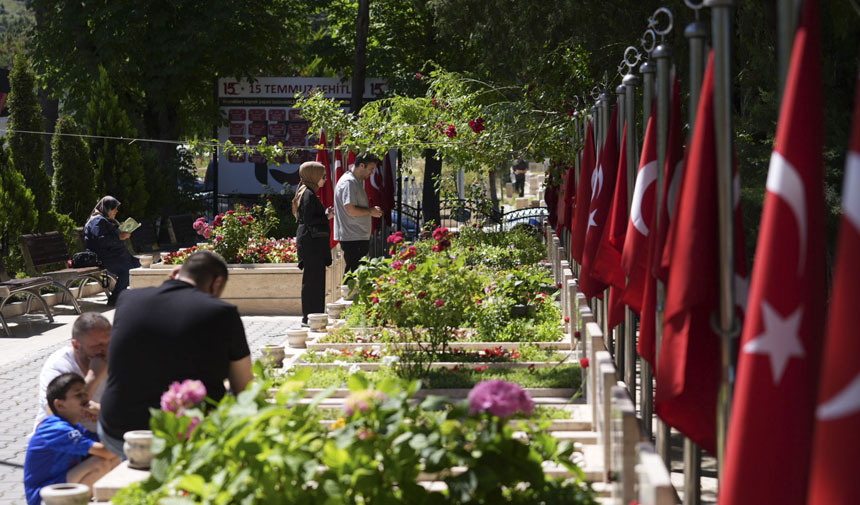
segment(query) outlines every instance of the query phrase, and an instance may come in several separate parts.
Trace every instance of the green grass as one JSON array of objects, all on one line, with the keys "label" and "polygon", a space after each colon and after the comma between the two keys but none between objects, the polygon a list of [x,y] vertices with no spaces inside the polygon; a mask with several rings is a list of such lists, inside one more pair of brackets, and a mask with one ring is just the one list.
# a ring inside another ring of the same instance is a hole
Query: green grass
[{"label": "green grass", "polygon": [[[471,388],[479,382],[487,380],[500,379],[516,383],[525,388],[579,388],[581,379],[579,364],[569,364],[551,367],[530,369],[512,369],[490,368],[484,370],[466,369],[449,370],[445,369],[434,369],[421,378],[425,388],[439,389],[456,388]],[[344,387],[350,374],[347,368],[316,369],[305,387],[312,388]],[[380,367],[379,371],[363,372],[371,382],[397,377],[395,369],[388,367]]]}]

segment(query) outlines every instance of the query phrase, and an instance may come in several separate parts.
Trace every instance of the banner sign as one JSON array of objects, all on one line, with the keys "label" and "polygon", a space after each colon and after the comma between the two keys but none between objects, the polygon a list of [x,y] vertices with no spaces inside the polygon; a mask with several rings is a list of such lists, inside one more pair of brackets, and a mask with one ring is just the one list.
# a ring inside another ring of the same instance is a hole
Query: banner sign
[{"label": "banner sign", "polygon": [[[345,101],[343,109],[348,110],[348,102],[351,97],[351,82],[343,82],[338,78],[300,78],[262,77],[253,82],[228,78],[218,80],[218,98],[221,115],[228,123],[218,127],[218,139],[222,144],[228,140],[235,144],[247,144],[256,145],[264,136],[270,146],[280,142],[287,148],[307,148],[316,145],[318,132],[309,132],[307,122],[301,117],[298,109],[294,108],[296,94],[322,90],[327,97]],[[222,153],[219,159],[218,193],[249,194],[278,193],[286,188],[295,186],[299,183],[298,169],[301,163],[316,159],[316,150],[297,150],[292,156],[282,156],[269,166],[262,155],[251,153],[226,156]],[[367,101],[378,99],[388,89],[382,79],[366,79],[363,99]]]}]

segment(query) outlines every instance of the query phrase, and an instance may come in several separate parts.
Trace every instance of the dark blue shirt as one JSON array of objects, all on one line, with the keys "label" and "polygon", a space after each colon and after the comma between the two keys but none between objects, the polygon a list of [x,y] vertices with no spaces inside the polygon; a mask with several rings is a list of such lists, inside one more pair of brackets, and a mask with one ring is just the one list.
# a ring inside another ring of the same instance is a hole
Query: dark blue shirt
[{"label": "dark blue shirt", "polygon": [[67,482],[67,472],[87,456],[93,444],[99,440],[98,436],[87,430],[79,424],[73,425],[59,416],[51,415],[38,426],[28,445],[24,468],[24,484],[28,505],[38,505],[42,502],[39,494],[42,487],[52,484]]},{"label": "dark blue shirt", "polygon": [[87,222],[84,232],[86,249],[96,253],[103,262],[107,263],[112,260],[125,259],[128,254],[127,249],[123,241],[120,240],[118,227],[106,218],[102,216],[97,216]]}]

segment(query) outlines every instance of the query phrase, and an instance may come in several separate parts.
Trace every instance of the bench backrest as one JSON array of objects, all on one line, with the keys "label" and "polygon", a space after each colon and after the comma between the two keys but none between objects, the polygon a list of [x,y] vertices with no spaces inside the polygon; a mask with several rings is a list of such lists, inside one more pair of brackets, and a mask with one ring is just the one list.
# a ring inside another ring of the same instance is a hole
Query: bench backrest
[{"label": "bench backrest", "polygon": [[63,235],[59,232],[53,231],[48,233],[23,235],[20,236],[20,245],[27,269],[28,275],[36,275],[47,266],[54,265],[61,265],[64,269],[70,256]]},{"label": "bench backrest", "polygon": [[194,218],[191,214],[185,214],[181,215],[171,216],[168,219],[169,232],[171,237],[171,241],[176,243],[180,247],[189,247],[195,245],[201,238],[193,228]]}]

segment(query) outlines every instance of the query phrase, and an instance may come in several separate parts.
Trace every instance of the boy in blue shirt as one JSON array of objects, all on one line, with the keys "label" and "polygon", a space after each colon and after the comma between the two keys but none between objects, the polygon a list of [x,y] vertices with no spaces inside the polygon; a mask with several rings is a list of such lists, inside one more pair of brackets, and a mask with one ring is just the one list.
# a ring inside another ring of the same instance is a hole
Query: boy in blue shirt
[{"label": "boy in blue shirt", "polygon": [[59,483],[82,483],[91,487],[95,482],[118,464],[120,459],[99,442],[98,436],[87,430],[79,424],[87,412],[89,397],[84,379],[75,373],[67,373],[58,376],[49,383],[46,393],[47,403],[53,415],[46,418],[37,428],[28,445],[24,468],[24,483],[28,505],[37,505],[41,503],[40,491],[43,486]]}]

